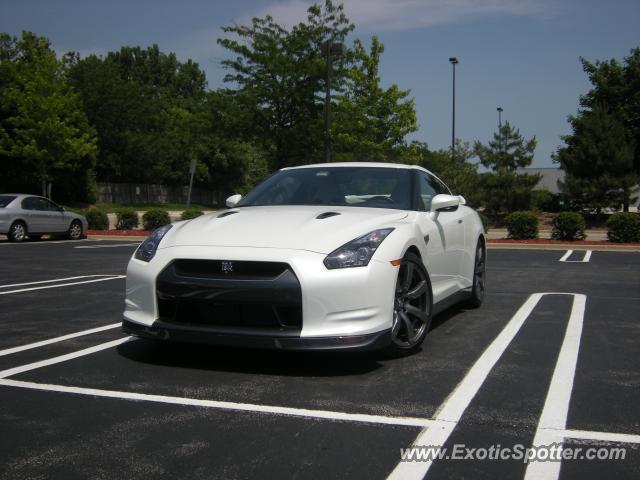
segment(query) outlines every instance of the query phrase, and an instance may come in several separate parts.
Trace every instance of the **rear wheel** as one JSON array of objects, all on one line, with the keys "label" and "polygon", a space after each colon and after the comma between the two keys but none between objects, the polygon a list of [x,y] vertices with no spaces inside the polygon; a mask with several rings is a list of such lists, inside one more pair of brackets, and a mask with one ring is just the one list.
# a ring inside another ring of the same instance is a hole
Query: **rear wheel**
[{"label": "rear wheel", "polygon": [[486,248],[483,240],[480,238],[477,243],[474,264],[473,286],[472,288],[471,297],[467,303],[468,306],[472,308],[477,308],[481,306],[484,300],[486,283]]},{"label": "rear wheel", "polygon": [[21,221],[15,221],[11,226],[8,233],[8,237],[11,242],[22,242],[26,239],[27,235],[27,228],[25,223]]},{"label": "rear wheel", "polygon": [[401,262],[399,269],[395,292],[392,328],[391,333],[391,342],[386,352],[392,356],[401,356],[408,355],[417,351],[424,340],[431,322],[433,301],[430,280],[427,272],[420,258],[414,254],[408,252]]},{"label": "rear wheel", "polygon": [[74,220],[71,224],[68,233],[68,238],[72,240],[77,240],[81,238],[82,238],[83,232],[82,226],[80,222],[78,220]]}]

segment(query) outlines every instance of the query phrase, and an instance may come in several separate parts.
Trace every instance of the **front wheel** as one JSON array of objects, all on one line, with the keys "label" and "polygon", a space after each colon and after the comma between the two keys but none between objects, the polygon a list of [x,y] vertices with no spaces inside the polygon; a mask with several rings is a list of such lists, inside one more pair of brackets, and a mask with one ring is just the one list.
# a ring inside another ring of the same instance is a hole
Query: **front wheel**
[{"label": "front wheel", "polygon": [[68,233],[68,238],[72,240],[77,240],[81,238],[82,238],[83,232],[82,226],[80,222],[76,220],[74,220],[71,224]]},{"label": "front wheel", "polygon": [[483,240],[480,238],[477,243],[474,264],[473,285],[470,299],[468,300],[467,305],[471,308],[477,308],[481,306],[484,300],[486,284],[486,248]]},{"label": "front wheel", "polygon": [[391,343],[387,349],[387,353],[394,357],[409,355],[417,351],[424,340],[431,322],[433,302],[431,286],[428,274],[420,258],[414,254],[408,252],[401,262],[399,269],[395,292],[392,328],[391,333]]},{"label": "front wheel", "polygon": [[27,229],[26,224],[21,221],[15,221],[11,226],[8,233],[8,237],[9,241],[14,242],[22,242],[26,240],[27,234]]}]

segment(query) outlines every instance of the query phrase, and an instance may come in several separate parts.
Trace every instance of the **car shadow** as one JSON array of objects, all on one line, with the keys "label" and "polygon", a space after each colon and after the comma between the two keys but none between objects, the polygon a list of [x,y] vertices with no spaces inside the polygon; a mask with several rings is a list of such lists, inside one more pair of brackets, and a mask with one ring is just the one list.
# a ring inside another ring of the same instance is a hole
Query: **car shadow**
[{"label": "car shadow", "polygon": [[[330,351],[290,351],[255,349],[157,341],[139,338],[134,341],[118,345],[118,353],[125,358],[132,361],[151,365],[178,368],[280,376],[304,376],[327,377],[362,375],[401,364],[406,361],[413,362],[412,357],[425,353],[422,348],[410,356],[398,358],[391,358],[382,351],[348,352]],[[462,307],[452,306],[434,317],[430,327],[430,331],[440,328],[452,318],[466,310]]]},{"label": "car shadow", "polygon": [[361,375],[376,371],[384,366],[376,352],[301,352],[237,348],[155,341],[143,339],[118,345],[118,353],[131,361],[160,366],[180,368],[282,376],[314,376],[321,377]]}]

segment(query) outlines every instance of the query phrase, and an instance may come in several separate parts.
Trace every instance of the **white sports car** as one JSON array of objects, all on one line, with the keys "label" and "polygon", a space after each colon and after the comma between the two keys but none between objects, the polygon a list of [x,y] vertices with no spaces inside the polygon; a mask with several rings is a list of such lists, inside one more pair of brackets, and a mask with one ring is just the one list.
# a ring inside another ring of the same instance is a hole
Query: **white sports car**
[{"label": "white sports car", "polygon": [[300,350],[349,349],[384,349],[399,356],[417,350],[426,336],[433,314],[462,299],[475,308],[482,303],[485,286],[485,237],[480,217],[428,170],[415,166],[377,163],[332,163],[281,169],[243,197],[235,195],[226,200],[229,209],[156,229],[137,249],[128,266],[123,329],[127,333],[148,338],[225,345]]}]

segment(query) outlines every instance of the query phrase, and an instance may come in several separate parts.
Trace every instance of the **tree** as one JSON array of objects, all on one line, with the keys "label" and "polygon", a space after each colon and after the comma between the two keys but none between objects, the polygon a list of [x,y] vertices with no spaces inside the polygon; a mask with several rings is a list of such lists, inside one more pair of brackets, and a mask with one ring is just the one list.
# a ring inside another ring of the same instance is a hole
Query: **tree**
[{"label": "tree", "polygon": [[569,117],[573,134],[562,137],[565,144],[557,150],[554,159],[566,171],[566,178],[562,185],[563,192],[568,196],[571,206],[599,211],[607,207],[617,208],[621,205],[626,212],[629,208],[631,187],[638,182],[640,175],[640,92],[640,48],[635,48],[622,64],[615,59],[592,63],[581,57],[583,68],[594,88],[580,98],[580,110],[576,116]]},{"label": "tree", "polygon": [[118,52],[109,52],[104,58],[92,55],[81,60],[77,54],[69,54],[65,59],[68,65],[67,79],[80,93],[87,116],[98,132],[99,152],[97,167],[98,178],[103,181],[183,184],[187,182],[190,161],[193,156],[205,155],[200,134],[204,123],[206,77],[197,64],[191,61],[179,62],[174,53],[162,53],[156,44],[144,49],[137,47],[122,47]]},{"label": "tree", "polygon": [[87,200],[94,192],[94,170],[96,153],[95,131],[90,127],[77,94],[63,80],[63,66],[57,59],[47,39],[25,31],[20,39],[4,34],[0,35],[0,156],[7,185],[33,190],[39,184],[43,195],[50,196],[54,184],[64,179],[72,183],[55,194],[62,200]]},{"label": "tree", "polygon": [[577,116],[569,119],[574,133],[563,138],[565,146],[558,149],[554,159],[567,174],[560,186],[564,194],[568,196],[570,205],[575,208],[593,210],[598,213],[605,207],[618,208],[622,203],[624,211],[628,211],[631,189],[638,181],[638,176],[633,167],[635,143],[627,134],[622,116],[610,112],[600,105],[590,110],[586,110]]},{"label": "tree", "polygon": [[475,155],[469,143],[456,138],[455,148],[456,152],[455,159],[452,161],[451,149],[430,151],[425,143],[413,142],[409,148],[414,152],[408,157],[416,159],[415,163],[431,171],[444,181],[454,194],[464,196],[468,204],[477,207],[481,206],[483,200],[480,189],[480,176],[477,170],[477,166],[469,161]]},{"label": "tree", "polygon": [[[323,131],[322,122],[323,104],[320,97],[325,85],[325,63],[321,53],[321,44],[330,39],[335,42],[342,42],[353,28],[344,13],[342,5],[334,6],[331,0],[325,0],[324,6],[312,5],[308,10],[307,21],[299,23],[289,30],[276,23],[272,17],[254,18],[249,26],[224,26],[223,31],[238,38],[218,38],[218,43],[235,54],[237,58],[225,60],[221,63],[229,70],[224,80],[236,85],[238,98],[252,114],[250,123],[244,126],[261,142],[263,150],[269,153],[270,168],[275,169],[291,165],[310,163],[320,158]],[[343,75],[339,60],[332,79],[338,86]]]},{"label": "tree", "polygon": [[380,85],[379,63],[384,48],[375,35],[371,41],[370,54],[361,41],[355,40],[351,54],[352,62],[345,79],[343,94],[338,97],[335,109],[335,119],[331,128],[336,160],[347,161],[397,161],[405,144],[406,135],[417,130],[417,122],[413,99],[408,98],[410,91],[400,89],[395,84],[384,90]]},{"label": "tree", "polygon": [[532,190],[540,180],[540,175],[518,174],[517,169],[529,166],[533,161],[536,144],[536,139],[525,140],[518,130],[506,122],[486,145],[476,141],[473,152],[479,157],[481,164],[493,171],[482,174],[480,182],[483,193],[484,204],[488,213],[494,215],[529,209],[531,205]]}]

